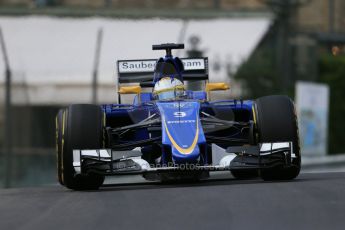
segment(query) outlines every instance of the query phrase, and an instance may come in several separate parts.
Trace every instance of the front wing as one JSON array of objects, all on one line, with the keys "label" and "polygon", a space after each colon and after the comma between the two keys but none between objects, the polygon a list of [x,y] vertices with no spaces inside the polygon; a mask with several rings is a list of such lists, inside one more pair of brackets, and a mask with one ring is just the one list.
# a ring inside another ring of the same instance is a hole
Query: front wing
[{"label": "front wing", "polygon": [[105,175],[151,174],[156,174],[172,172],[201,171],[229,171],[234,170],[261,169],[277,167],[289,167],[296,156],[294,151],[292,142],[278,142],[276,143],[263,143],[253,146],[235,146],[224,149],[212,143],[212,165],[184,164],[175,164],[161,165],[157,164],[151,165],[141,157],[141,153],[139,148],[131,151],[116,151],[109,149],[101,149],[83,150],[77,149],[73,150],[73,164],[76,174],[84,174],[93,173]]}]

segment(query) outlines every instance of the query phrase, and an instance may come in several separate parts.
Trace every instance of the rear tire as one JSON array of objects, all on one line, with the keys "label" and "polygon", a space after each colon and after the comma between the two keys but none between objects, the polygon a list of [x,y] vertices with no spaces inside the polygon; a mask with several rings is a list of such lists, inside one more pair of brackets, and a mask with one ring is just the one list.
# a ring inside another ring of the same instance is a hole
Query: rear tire
[{"label": "rear tire", "polygon": [[104,115],[100,107],[95,105],[78,104],[76,105],[72,105],[64,110],[60,110],[57,116],[57,146],[58,178],[60,183],[70,189],[79,190],[89,190],[98,189],[103,184],[104,176],[96,174],[75,175],[75,171],[73,165],[73,149],[99,149],[104,147],[104,123],[103,125]]},{"label": "rear tire", "polygon": [[64,185],[62,171],[62,145],[63,119],[63,115],[65,111],[64,109],[60,109],[56,117],[56,146],[57,170],[57,176],[58,180],[61,185]]},{"label": "rear tire", "polygon": [[267,142],[292,142],[293,146],[293,150],[296,155],[290,167],[278,167],[260,170],[261,177],[265,180],[290,180],[296,178],[299,174],[301,166],[301,157],[299,143],[297,119],[293,102],[289,97],[276,95],[278,96],[270,96],[262,97],[256,100],[256,107],[255,107],[257,122],[258,137],[260,143]]}]

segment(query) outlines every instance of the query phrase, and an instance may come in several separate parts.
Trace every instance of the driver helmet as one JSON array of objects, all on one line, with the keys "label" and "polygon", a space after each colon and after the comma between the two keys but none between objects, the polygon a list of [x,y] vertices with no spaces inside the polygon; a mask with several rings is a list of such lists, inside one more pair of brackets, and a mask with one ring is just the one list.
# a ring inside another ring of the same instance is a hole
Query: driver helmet
[{"label": "driver helmet", "polygon": [[155,99],[160,100],[166,100],[180,98],[184,96],[185,94],[185,88],[183,84],[179,79],[175,78],[168,77],[164,77],[157,81],[156,83],[153,90],[153,95]]}]

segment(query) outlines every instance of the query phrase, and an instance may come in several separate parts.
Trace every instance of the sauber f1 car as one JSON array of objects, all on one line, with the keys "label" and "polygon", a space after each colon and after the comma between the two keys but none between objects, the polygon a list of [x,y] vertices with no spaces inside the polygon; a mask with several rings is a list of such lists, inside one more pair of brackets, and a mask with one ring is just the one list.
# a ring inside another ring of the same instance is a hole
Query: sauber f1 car
[{"label": "sauber f1 car", "polygon": [[[77,190],[98,189],[104,181],[105,176],[114,176],[140,174],[146,179],[163,181],[178,180],[197,180],[207,178],[214,171],[229,171],[237,180],[260,176],[263,180],[291,180],[298,176],[301,165],[301,159],[295,109],[293,101],[286,96],[267,96],[252,100],[225,100],[209,101],[211,91],[230,89],[226,83],[210,83],[208,75],[208,58],[180,58],[172,56],[172,49],[184,49],[184,44],[169,44],[153,45],[153,50],[166,50],[166,56],[156,60],[121,60],[117,62],[118,78],[118,104],[95,105],[83,104],[75,104],[60,110],[56,118],[57,159],[58,179],[60,183],[68,188]],[[205,90],[193,91],[186,89],[185,84],[199,80]],[[133,104],[121,104],[122,94],[134,94]]]}]

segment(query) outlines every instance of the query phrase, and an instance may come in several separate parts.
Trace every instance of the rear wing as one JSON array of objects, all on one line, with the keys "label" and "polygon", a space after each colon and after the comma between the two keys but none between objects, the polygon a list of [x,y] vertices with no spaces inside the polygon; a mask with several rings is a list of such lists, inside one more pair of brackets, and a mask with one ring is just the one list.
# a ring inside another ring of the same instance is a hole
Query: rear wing
[{"label": "rear wing", "polygon": [[[153,82],[153,76],[156,63],[157,59],[143,59],[141,60],[121,60],[117,61],[118,79],[118,85],[122,83],[130,83]],[[184,66],[184,70],[182,74],[184,80],[189,81],[208,80],[208,58],[181,58]]]}]

